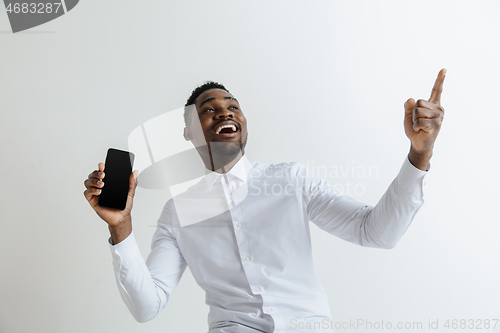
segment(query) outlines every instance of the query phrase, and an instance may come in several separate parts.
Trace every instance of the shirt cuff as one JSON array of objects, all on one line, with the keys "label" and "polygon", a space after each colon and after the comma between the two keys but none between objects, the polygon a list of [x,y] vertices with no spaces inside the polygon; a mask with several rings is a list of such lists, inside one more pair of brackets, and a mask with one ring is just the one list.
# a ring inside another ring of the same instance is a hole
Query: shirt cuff
[{"label": "shirt cuff", "polygon": [[412,193],[421,193],[422,191],[424,178],[428,171],[423,171],[417,168],[411,164],[408,157],[406,157],[398,175],[398,181],[399,187],[403,189]]},{"label": "shirt cuff", "polygon": [[139,248],[134,235],[133,230],[130,235],[122,241],[115,245],[112,245],[111,236],[108,241],[113,258],[114,263],[134,260],[136,258],[141,255]]}]

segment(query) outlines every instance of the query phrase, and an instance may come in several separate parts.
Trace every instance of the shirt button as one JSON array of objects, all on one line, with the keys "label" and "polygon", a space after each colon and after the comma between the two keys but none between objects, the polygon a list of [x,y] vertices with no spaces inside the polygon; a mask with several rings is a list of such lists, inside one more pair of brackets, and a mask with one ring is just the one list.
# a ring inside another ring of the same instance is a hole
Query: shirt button
[{"label": "shirt button", "polygon": [[233,201],[231,200],[233,200],[233,196],[229,196],[229,200]]},{"label": "shirt button", "polygon": [[247,255],[244,259],[245,261],[249,261],[250,259],[249,255],[248,257]]},{"label": "shirt button", "polygon": [[266,313],[270,313],[271,312],[271,308],[267,307],[269,308],[266,308],[264,312]]},{"label": "shirt button", "polygon": [[255,290],[255,292],[259,293],[261,290],[259,287],[256,287]]},{"label": "shirt button", "polygon": [[238,222],[236,225],[237,228],[240,228],[241,226],[240,222],[239,224]]},{"label": "shirt button", "polygon": [[425,179],[423,182],[424,187],[427,183],[427,181]]}]

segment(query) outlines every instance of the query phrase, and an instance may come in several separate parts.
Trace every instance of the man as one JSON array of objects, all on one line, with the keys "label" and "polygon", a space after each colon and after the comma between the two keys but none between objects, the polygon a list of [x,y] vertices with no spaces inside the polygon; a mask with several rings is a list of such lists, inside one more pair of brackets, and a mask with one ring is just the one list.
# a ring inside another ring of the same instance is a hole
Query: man
[{"label": "man", "polygon": [[368,206],[344,196],[333,187],[313,175],[300,163],[261,164],[249,161],[244,153],[248,135],[246,119],[237,100],[220,84],[209,82],[194,90],[186,105],[194,108],[186,108],[184,137],[194,144],[206,168],[206,176],[186,191],[168,201],[163,210],[152,243],[152,251],[146,262],[141,256],[132,231],[131,211],[136,185],[137,171],[131,175],[128,201],[124,212],[98,207],[97,202],[105,178],[103,162],[85,181],[85,196],[94,210],[109,225],[111,249],[117,282],[122,297],[135,319],[141,322],[153,319],[166,304],[188,265],[199,286],[206,291],[206,302],[210,307],[208,332],[331,332],[330,313],[326,295],[314,272],[309,231],[309,220],[333,235],[362,246],[393,248],[405,232],[423,202],[422,181],[428,169],[435,141],[440,129],[444,113],[440,100],[446,70],[442,69],[438,75],[429,100],[406,100],[404,127],[411,144],[410,151],[398,175],[375,207]]}]

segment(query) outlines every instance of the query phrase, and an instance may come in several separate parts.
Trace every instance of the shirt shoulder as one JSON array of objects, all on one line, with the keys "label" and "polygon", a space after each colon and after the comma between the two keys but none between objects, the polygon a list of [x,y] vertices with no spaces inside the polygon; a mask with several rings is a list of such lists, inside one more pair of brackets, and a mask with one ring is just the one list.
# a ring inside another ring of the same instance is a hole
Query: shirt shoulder
[{"label": "shirt shoulder", "polygon": [[171,227],[173,223],[172,222],[173,218],[175,215],[175,207],[174,203],[173,198],[170,198],[165,204],[162,209],[161,214],[158,220],[158,225],[167,226]]}]

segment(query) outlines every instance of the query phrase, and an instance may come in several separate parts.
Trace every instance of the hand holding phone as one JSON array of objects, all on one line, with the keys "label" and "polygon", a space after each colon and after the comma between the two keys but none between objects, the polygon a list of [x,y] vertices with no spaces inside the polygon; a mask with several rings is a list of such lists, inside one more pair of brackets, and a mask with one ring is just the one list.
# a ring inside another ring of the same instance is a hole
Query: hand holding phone
[{"label": "hand holding phone", "polygon": [[131,173],[132,169],[134,155],[128,152],[110,148],[106,158],[106,164],[99,162],[98,169],[93,171],[84,182],[86,189],[83,194],[91,206],[102,219],[112,227],[121,223],[124,219],[129,218],[133,203],[133,198],[135,193],[137,172]]}]

